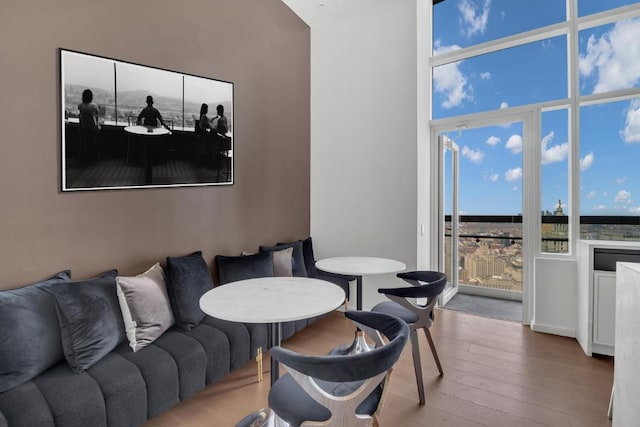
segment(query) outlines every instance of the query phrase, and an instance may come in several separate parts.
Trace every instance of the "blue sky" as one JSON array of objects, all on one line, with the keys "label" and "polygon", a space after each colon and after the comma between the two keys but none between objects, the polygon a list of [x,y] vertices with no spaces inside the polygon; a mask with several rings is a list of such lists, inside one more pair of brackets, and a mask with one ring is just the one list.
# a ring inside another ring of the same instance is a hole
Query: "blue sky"
[{"label": "blue sky", "polygon": [[[445,65],[434,70],[433,118],[440,118],[558,99],[566,99],[568,95],[566,35]],[[580,215],[640,215],[640,99],[582,107],[580,130]],[[460,211],[464,214],[519,214],[522,210],[522,124],[465,130],[460,136],[456,130],[447,135],[460,146]],[[565,2],[558,0],[447,0],[434,7],[434,52],[439,53],[469,46],[566,20]],[[584,95],[640,86],[640,18],[584,30],[579,35],[579,53],[580,93]],[[553,211],[561,198],[565,212],[572,211],[568,203],[568,110],[543,112],[540,144],[542,156],[542,209]],[[626,0],[579,0],[578,7],[581,16],[637,2]]]}]

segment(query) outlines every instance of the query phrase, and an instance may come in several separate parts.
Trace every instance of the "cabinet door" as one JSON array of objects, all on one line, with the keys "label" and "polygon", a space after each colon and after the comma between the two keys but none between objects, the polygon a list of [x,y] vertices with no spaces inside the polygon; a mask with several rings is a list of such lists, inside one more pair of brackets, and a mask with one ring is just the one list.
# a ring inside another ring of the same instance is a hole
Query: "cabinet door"
[{"label": "cabinet door", "polygon": [[615,322],[616,292],[615,287],[616,277],[614,272],[594,272],[594,296],[593,306],[594,310],[593,315],[593,342],[597,344],[610,345],[614,345],[615,335]]}]

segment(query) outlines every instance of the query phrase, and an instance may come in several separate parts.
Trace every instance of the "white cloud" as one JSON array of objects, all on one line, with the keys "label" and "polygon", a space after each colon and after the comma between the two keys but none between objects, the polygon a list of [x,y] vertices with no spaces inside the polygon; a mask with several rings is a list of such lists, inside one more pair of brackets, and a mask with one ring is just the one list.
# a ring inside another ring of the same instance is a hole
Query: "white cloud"
[{"label": "white cloud", "polygon": [[522,137],[519,135],[515,134],[510,137],[506,143],[505,147],[510,150],[513,154],[516,154],[522,152],[522,143],[523,145]]},{"label": "white cloud", "polygon": [[631,213],[640,214],[640,207],[638,206],[634,206],[636,207],[631,207],[627,210]]},{"label": "white cloud", "polygon": [[510,182],[513,181],[520,179],[522,176],[522,170],[520,167],[516,167],[518,168],[510,169],[505,173],[505,177],[506,181]]},{"label": "white cloud", "polygon": [[606,210],[606,206],[602,205],[596,205],[592,208],[595,210]]},{"label": "white cloud", "polygon": [[586,197],[588,199],[594,199],[597,195],[597,193],[593,190],[589,192]]},{"label": "white cloud", "polygon": [[[442,94],[446,99],[442,102],[442,107],[446,109],[458,106],[465,100],[470,100],[473,98],[472,93],[472,87],[468,83],[468,79],[462,72],[459,67],[462,61],[447,64],[434,68],[433,75],[433,81],[435,92]],[[436,41],[434,48],[434,55],[445,53],[451,51],[460,49],[460,46],[455,45],[449,46],[441,46],[439,41]]]},{"label": "white cloud", "polygon": [[479,164],[482,163],[483,157],[484,159],[484,154],[482,151],[478,150],[474,150],[465,145],[462,149],[462,155],[473,163]]},{"label": "white cloud", "polygon": [[505,109],[509,107],[509,104],[506,102],[501,102],[500,107],[500,109]]},{"label": "white cloud", "polygon": [[498,181],[499,177],[500,176],[496,173],[489,175],[489,177],[490,181],[494,182]]},{"label": "white cloud", "polygon": [[584,171],[590,168],[592,165],[594,161],[594,156],[593,152],[590,152],[590,153],[586,155],[582,158],[580,160],[580,171]]},{"label": "white cloud", "polygon": [[518,186],[514,186],[513,188],[512,186],[512,191],[515,192],[519,190],[519,187]]},{"label": "white cloud", "polygon": [[620,132],[623,139],[626,143],[640,143],[640,99],[635,99],[631,101],[627,112],[624,129]]},{"label": "white cloud", "polygon": [[616,195],[613,202],[617,203],[628,204],[632,203],[631,198],[631,193],[625,190],[620,190]]},{"label": "white cloud", "polygon": [[632,19],[617,22],[611,30],[599,37],[594,34],[589,35],[586,53],[580,54],[579,63],[580,74],[585,77],[594,75],[598,78],[592,93],[598,93],[632,87],[640,80],[640,43],[637,42],[640,31],[640,16]]},{"label": "white cloud", "polygon": [[617,184],[622,184],[628,180],[628,178],[626,175],[625,177],[617,178],[616,181]]},{"label": "white cloud", "polygon": [[472,0],[463,0],[458,4],[458,8],[462,16],[463,23],[467,26],[466,30],[467,38],[477,33],[483,34],[486,29],[490,7],[491,0],[485,0],[484,5],[480,8],[480,4],[476,5]]},{"label": "white cloud", "polygon": [[495,136],[490,136],[485,142],[489,145],[494,146],[498,144],[501,140],[499,137]]},{"label": "white cloud", "polygon": [[544,137],[541,142],[542,156],[542,165],[546,164],[563,161],[568,158],[568,144],[567,142],[549,147],[549,145],[552,141],[555,135],[553,131],[552,131]]},{"label": "white cloud", "polygon": [[481,79],[483,80],[487,80],[491,79],[491,73],[489,72],[482,72],[480,75]]}]

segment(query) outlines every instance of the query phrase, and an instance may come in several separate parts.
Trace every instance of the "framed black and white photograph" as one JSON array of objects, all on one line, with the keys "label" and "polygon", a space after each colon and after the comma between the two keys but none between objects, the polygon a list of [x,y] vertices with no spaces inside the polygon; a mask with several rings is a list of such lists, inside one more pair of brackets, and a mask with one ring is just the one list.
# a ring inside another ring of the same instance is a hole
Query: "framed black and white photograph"
[{"label": "framed black and white photograph", "polygon": [[233,103],[234,85],[230,82],[197,76],[59,48],[60,59],[61,127],[61,191],[216,185],[229,185],[233,183]]}]

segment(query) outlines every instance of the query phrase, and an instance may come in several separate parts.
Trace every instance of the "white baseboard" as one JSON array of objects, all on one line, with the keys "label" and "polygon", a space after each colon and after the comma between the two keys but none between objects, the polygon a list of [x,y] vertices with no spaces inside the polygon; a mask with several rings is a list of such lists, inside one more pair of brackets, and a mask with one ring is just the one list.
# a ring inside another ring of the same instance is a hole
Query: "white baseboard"
[{"label": "white baseboard", "polygon": [[545,325],[539,324],[532,320],[530,326],[533,331],[552,334],[568,337],[574,338],[576,337],[576,333],[575,329],[565,328],[549,325]]}]

